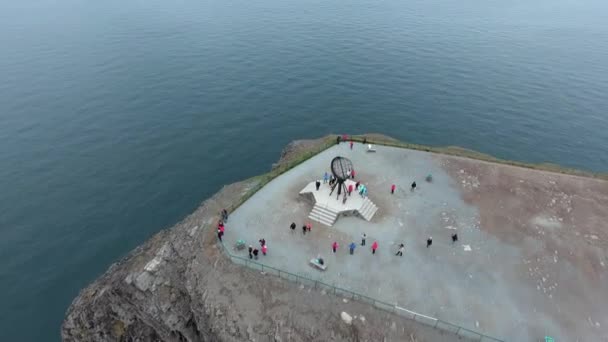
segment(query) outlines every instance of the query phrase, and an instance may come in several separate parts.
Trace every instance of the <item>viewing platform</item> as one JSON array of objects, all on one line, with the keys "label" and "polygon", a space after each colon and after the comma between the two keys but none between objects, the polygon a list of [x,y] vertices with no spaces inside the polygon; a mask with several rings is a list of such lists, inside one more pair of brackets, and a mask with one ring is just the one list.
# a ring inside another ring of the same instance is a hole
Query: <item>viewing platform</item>
[{"label": "viewing platform", "polygon": [[300,195],[307,196],[311,199],[314,205],[308,217],[313,220],[328,226],[333,226],[339,216],[347,216],[356,215],[368,221],[372,219],[378,208],[368,197],[363,197],[356,191],[355,186],[356,182],[352,180],[346,180],[345,183],[346,188],[352,185],[353,190],[350,196],[347,195],[347,200],[343,204],[343,193],[338,197],[338,188],[330,196],[331,188],[328,183],[322,183],[318,191],[314,182],[309,183],[304,189],[300,191]]}]

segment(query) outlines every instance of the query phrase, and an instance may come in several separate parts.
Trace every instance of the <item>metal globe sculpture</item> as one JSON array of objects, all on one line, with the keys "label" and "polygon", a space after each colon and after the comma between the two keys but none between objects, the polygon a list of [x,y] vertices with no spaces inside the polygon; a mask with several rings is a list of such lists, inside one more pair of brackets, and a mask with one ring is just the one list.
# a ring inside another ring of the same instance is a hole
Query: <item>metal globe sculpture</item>
[{"label": "metal globe sculpture", "polygon": [[331,170],[335,178],[342,182],[349,178],[351,172],[353,168],[352,162],[348,159],[344,157],[336,156],[331,162]]},{"label": "metal globe sculpture", "polygon": [[353,169],[353,163],[348,159],[343,157],[337,156],[331,162],[330,166],[332,173],[335,178],[335,182],[331,185],[331,189],[330,196],[331,196],[336,188],[336,186],[338,190],[337,197],[338,199],[344,189],[344,201],[346,201],[346,195],[347,191],[345,181],[349,178],[351,173]]}]

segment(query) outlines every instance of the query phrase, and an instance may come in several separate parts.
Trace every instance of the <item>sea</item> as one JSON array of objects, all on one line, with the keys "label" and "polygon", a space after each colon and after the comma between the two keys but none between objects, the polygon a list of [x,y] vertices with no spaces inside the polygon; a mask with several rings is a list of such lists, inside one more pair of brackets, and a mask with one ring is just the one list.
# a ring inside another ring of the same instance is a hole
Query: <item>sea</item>
[{"label": "sea", "polygon": [[61,324],[68,306],[78,293],[116,261],[153,234],[176,223],[224,185],[265,172],[279,158],[282,148],[293,139],[313,138],[332,133],[357,134],[376,131],[413,143],[437,146],[456,145],[508,159],[534,163],[548,162],[595,172],[608,172],[608,0],[255,0],[0,0],[0,341],[59,341]]}]

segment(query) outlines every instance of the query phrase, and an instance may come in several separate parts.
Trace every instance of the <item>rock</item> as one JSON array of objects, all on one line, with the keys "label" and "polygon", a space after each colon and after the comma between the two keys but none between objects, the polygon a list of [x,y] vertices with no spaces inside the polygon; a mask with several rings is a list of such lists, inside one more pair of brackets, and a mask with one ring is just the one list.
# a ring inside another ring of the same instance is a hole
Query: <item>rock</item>
[{"label": "rock", "polygon": [[348,313],[344,312],[341,313],[341,318],[343,321],[345,323],[349,325],[352,324],[352,318]]},{"label": "rock", "polygon": [[146,271],[144,271],[136,278],[135,282],[135,286],[140,290],[144,292],[148,290],[152,285],[152,284],[155,279],[151,274]]},{"label": "rock", "polygon": [[[230,208],[252,189],[257,188],[264,177],[255,177],[248,180],[223,187],[219,192],[199,206],[193,213],[171,228],[160,231],[114,264],[94,282],[82,290],[68,308],[61,330],[61,337],[64,342],[149,341],[186,341],[190,342],[213,341],[267,341],[273,339],[277,341],[379,341],[384,340],[407,341],[410,331],[406,318],[381,312],[372,306],[358,305],[358,320],[366,323],[349,330],[354,318],[339,309],[341,299],[321,291],[326,297],[319,299],[319,289],[300,291],[299,285],[270,276],[260,276],[260,272],[232,263],[216,242],[215,228],[221,208]],[[291,144],[275,167],[281,168],[289,161],[298,161],[325,146],[326,138]],[[388,337],[377,334],[389,326],[393,329]],[[429,331],[425,340],[436,341],[434,329]],[[371,319],[367,322],[361,312]]]}]

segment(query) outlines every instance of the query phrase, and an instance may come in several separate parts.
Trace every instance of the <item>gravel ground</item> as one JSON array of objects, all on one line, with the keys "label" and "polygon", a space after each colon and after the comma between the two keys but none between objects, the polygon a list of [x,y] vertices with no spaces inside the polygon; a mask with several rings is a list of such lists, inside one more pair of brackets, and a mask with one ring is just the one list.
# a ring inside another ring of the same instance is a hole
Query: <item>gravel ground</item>
[{"label": "gravel ground", "polygon": [[[513,341],[533,341],[548,335],[567,341],[607,340],[608,317],[607,312],[606,252],[607,232],[599,230],[608,215],[608,185],[601,181],[402,149],[378,146],[378,153],[365,153],[363,145],[357,143],[351,151],[346,143],[331,148],[275,179],[230,215],[225,236],[226,245],[231,245],[240,238],[255,246],[260,238],[266,238],[269,255],[259,257],[261,263],[310,277],[498,337]],[[332,228],[313,222],[312,233],[302,234],[301,227],[313,205],[297,194],[307,183],[322,177],[332,158],[338,155],[352,159],[359,180],[368,185],[369,197],[380,208],[370,223],[356,217],[340,217]],[[327,260],[328,269],[324,272],[314,270],[307,261],[319,254]],[[366,247],[358,246],[353,256],[349,255],[347,245],[352,241],[360,244],[360,236],[364,231],[368,236]],[[394,255],[400,242],[406,246],[403,258]],[[380,246],[376,255],[372,255],[369,246],[376,240]],[[330,244],[336,240],[340,245],[338,252],[333,255]],[[408,189],[413,180],[419,184],[414,193]],[[456,232],[460,240],[453,245],[450,236]],[[426,238],[433,236],[433,245],[426,249]],[[397,192],[391,196],[389,186],[397,184]],[[292,221],[299,227],[293,233],[289,228]],[[426,174],[434,175],[431,183],[424,181]]]}]

